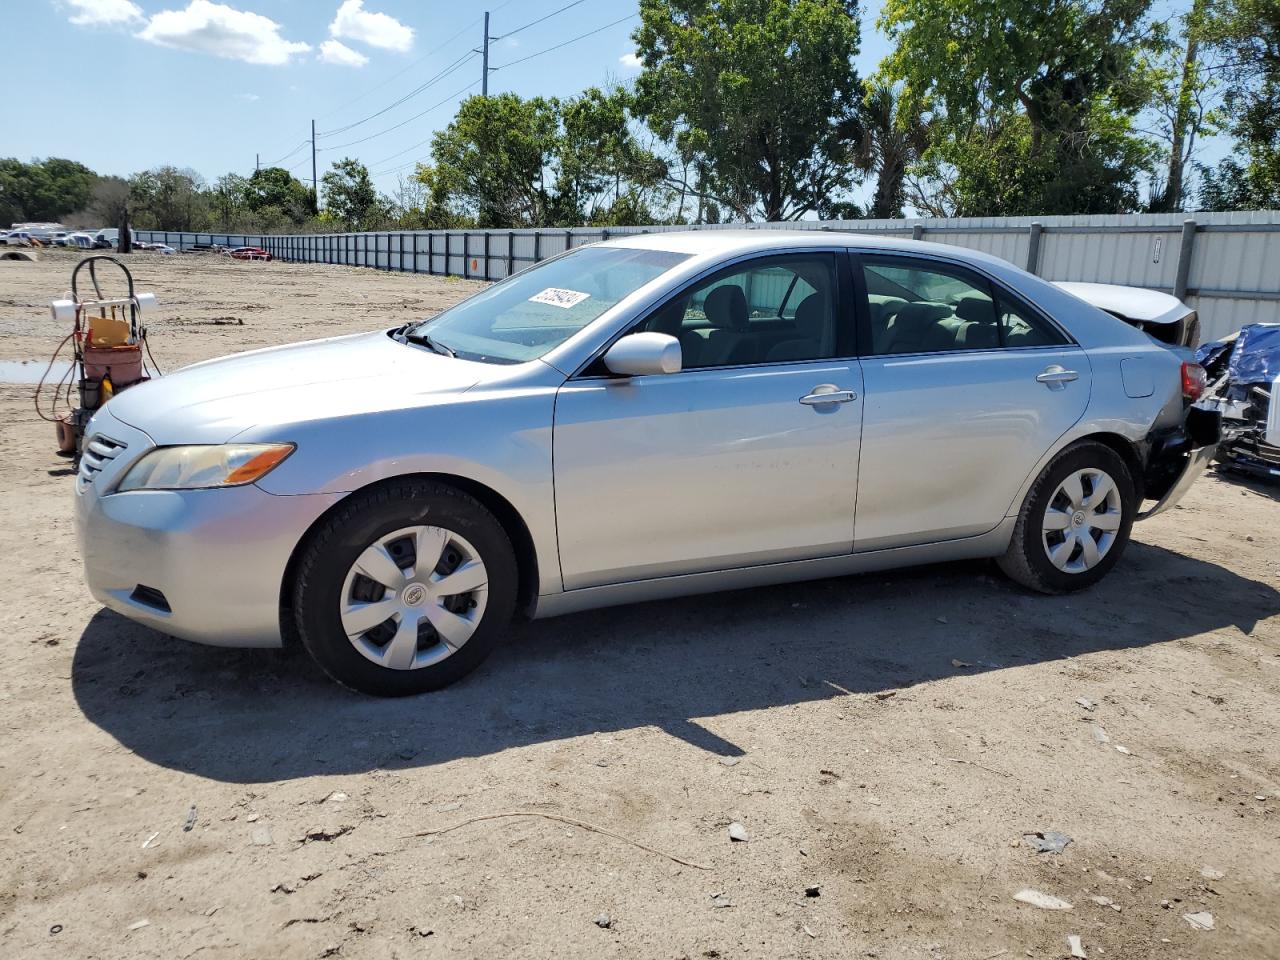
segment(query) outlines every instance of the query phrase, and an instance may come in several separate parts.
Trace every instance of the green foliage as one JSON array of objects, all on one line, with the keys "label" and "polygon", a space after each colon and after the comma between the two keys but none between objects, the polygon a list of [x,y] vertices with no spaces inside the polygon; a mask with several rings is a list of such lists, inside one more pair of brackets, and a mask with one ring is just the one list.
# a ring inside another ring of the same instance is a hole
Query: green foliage
[{"label": "green foliage", "polygon": [[193,230],[207,223],[208,197],[204,194],[204,181],[193,170],[180,170],[171,166],[164,166],[136,174],[130,181],[130,207],[133,223],[136,228],[181,231]]},{"label": "green foliage", "polygon": [[591,86],[578,97],[561,104],[562,131],[556,145],[556,208],[560,222],[571,224],[619,225],[654,222],[652,204],[665,190],[666,163],[641,145],[632,129],[633,96],[623,88],[604,90]]},{"label": "green foliage", "polygon": [[796,219],[850,187],[855,173],[849,161],[861,88],[852,60],[859,51],[860,33],[857,2],[846,0],[640,0],[641,25],[633,36],[645,67],[637,82],[637,110],[661,138],[672,142],[680,159],[698,170],[697,191],[742,219]]},{"label": "green foliage", "polygon": [[918,108],[932,101],[939,109],[935,145],[926,155],[926,170],[942,177],[938,190],[959,215],[982,215],[1120,212],[1136,207],[1136,179],[1152,162],[1151,146],[1134,132],[1133,117],[1151,100],[1152,88],[1139,60],[1155,41],[1145,19],[1150,0],[886,0],[880,23],[896,47],[881,67],[886,78],[903,83],[903,101]]},{"label": "green foliage", "polygon": [[1223,160],[1215,171],[1205,171],[1200,201],[1207,209],[1280,208],[1280,0],[1218,0],[1207,17],[1204,29],[1206,40],[1224,50],[1225,62],[1222,70],[1227,87],[1225,113],[1232,118],[1230,129],[1239,146],[1239,156]]},{"label": "green foliage", "polygon": [[921,160],[930,143],[933,128],[924,110],[917,104],[905,104],[892,85],[881,82],[870,85],[860,107],[861,131],[856,157],[859,166],[876,174],[876,187],[867,216],[871,218],[902,218],[905,198],[905,180],[908,170]]},{"label": "green foliage", "polygon": [[24,163],[14,158],[0,159],[0,223],[5,226],[13,222],[53,222],[88,205],[96,175],[83,164],[60,158],[51,158]]},{"label": "green foliage", "polygon": [[326,213],[338,221],[358,230],[369,229],[385,218],[386,206],[380,199],[364,164],[349,157],[333,164],[331,168],[321,179],[325,200]]},{"label": "green foliage", "polygon": [[454,120],[431,141],[434,166],[431,184],[435,201],[457,215],[470,218],[480,227],[539,226],[552,224],[551,197],[547,185],[547,169],[555,153],[559,119],[559,102],[539,97],[526,100],[511,92],[495,96],[472,96],[463,101]]},{"label": "green foliage", "polygon": [[255,171],[248,179],[248,190],[246,198],[249,209],[260,215],[266,208],[273,208],[295,223],[302,223],[311,213],[313,209],[311,191],[285,169],[278,167],[266,167]]},{"label": "green foliage", "polygon": [[489,97],[475,96],[464,100],[453,122],[432,140],[432,166],[419,166],[416,179],[430,190],[430,222],[467,223],[482,227],[516,227],[647,222],[634,219],[652,216],[655,202],[664,191],[665,164],[639,144],[631,125],[632,98],[625,90],[592,88],[569,101],[541,98],[524,99],[511,92]]}]

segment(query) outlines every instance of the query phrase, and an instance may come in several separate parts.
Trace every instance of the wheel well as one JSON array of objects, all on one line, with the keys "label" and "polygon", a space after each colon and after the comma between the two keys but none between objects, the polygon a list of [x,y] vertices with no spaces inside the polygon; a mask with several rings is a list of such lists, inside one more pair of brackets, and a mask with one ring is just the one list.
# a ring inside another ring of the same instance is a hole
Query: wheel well
[{"label": "wheel well", "polygon": [[1129,469],[1134,485],[1136,498],[1139,504],[1145,497],[1145,469],[1143,460],[1136,446],[1126,438],[1118,434],[1104,432],[1092,434],[1078,438],[1072,445],[1088,441],[1098,442],[1110,448],[1119,455]]},{"label": "wheel well", "polygon": [[389,483],[411,479],[429,480],[449,485],[473,497],[487,508],[502,525],[512,544],[516,559],[519,581],[517,591],[517,611],[530,609],[537,595],[539,578],[536,552],[527,526],[517,510],[506,498],[488,486],[461,476],[439,473],[421,473],[390,477],[350,492],[334,504],[314,521],[295,546],[285,569],[280,594],[280,626],[285,646],[295,646],[298,638],[292,615],[294,574],[306,544],[313,532],[329,519],[332,513],[344,506],[350,496],[372,490]]}]

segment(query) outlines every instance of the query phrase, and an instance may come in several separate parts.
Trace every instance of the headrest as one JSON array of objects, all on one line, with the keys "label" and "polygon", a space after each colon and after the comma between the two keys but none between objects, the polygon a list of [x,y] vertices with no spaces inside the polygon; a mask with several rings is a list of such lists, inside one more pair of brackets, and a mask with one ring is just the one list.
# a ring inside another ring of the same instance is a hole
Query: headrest
[{"label": "headrest", "polygon": [[978,297],[965,297],[955,302],[954,311],[957,317],[968,322],[994,324],[995,320],[993,303],[989,299]]},{"label": "headrest", "polygon": [[952,315],[951,307],[943,303],[918,301],[908,303],[899,310],[894,321],[895,329],[910,327],[922,327]]},{"label": "headrest", "polygon": [[812,339],[821,339],[826,325],[827,315],[826,297],[822,294],[815,292],[804,299],[797,308],[795,316],[795,322],[797,330],[802,336]]},{"label": "headrest", "polygon": [[742,288],[732,284],[715,287],[707,296],[704,305],[704,311],[712,327],[742,330],[747,329],[748,313],[746,299]]}]

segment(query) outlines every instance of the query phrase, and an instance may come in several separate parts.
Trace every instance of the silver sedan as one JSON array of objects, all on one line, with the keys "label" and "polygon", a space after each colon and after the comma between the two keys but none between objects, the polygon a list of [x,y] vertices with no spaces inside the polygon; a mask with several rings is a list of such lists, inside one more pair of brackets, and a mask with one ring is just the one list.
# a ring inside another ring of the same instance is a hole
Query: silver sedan
[{"label": "silver sedan", "polygon": [[295,635],[333,679],[369,693],[398,696],[440,687],[472,671],[501,639],[514,613],[541,617],[618,603],[964,558],[993,557],[1018,584],[1052,594],[1092,585],[1119,561],[1135,519],[1173,504],[1213,455],[1216,423],[1193,406],[1204,372],[1168,347],[1078,298],[999,259],[949,246],[836,233],[766,231],[652,233],[578,248],[498,283],[432,319],[399,328],[248,353],[198,364],[117,395],[91,420],[75,489],[77,524],[89,588],[106,607],[172,635],[223,646],[276,646]]}]

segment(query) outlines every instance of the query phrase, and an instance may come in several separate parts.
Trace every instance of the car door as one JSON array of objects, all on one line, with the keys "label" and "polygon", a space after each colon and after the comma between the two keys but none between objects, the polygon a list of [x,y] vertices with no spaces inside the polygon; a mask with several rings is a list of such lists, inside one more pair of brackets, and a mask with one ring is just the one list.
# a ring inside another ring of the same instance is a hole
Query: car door
[{"label": "car door", "polygon": [[865,253],[852,258],[863,345],[864,415],[855,551],[862,551],[975,536],[990,531],[1006,516],[1022,483],[1047,450],[1084,414],[1090,393],[1091,371],[1086,353],[1053,321],[988,278],[947,260]]},{"label": "car door", "polygon": [[854,332],[846,263],[831,250],[747,259],[690,283],[626,332],[657,331],[680,337],[685,362],[678,374],[612,378],[599,361],[563,385],[557,397],[553,438],[556,512],[562,576],[566,589],[849,553],[852,545],[863,387],[853,345]]}]

